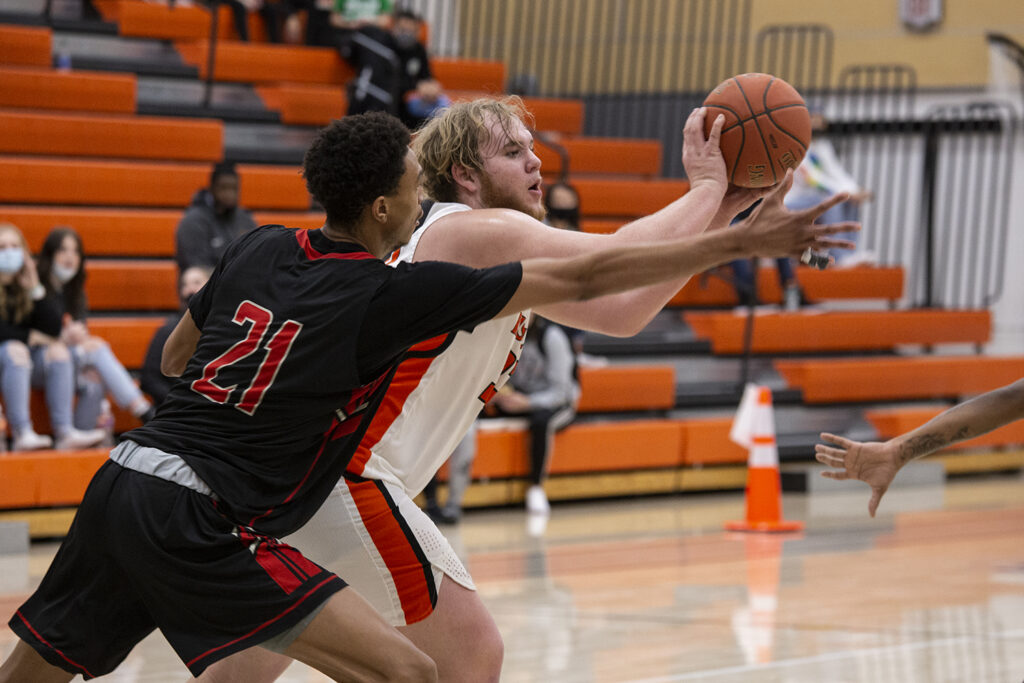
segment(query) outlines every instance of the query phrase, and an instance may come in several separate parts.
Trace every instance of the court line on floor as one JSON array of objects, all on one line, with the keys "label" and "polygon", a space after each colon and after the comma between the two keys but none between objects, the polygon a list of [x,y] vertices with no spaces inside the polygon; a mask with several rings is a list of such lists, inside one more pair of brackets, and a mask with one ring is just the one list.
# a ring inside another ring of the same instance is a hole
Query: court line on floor
[{"label": "court line on floor", "polygon": [[[678,681],[697,680],[713,677],[755,672],[801,665],[837,661],[862,656],[906,650],[917,650],[935,647],[963,644],[978,640],[979,636],[961,636],[961,637],[897,645],[829,653],[807,657],[786,659],[762,664],[753,664],[700,671],[664,677],[633,679],[628,683],[673,683]],[[1007,639],[1024,638],[1024,629],[993,634],[994,638]]]}]

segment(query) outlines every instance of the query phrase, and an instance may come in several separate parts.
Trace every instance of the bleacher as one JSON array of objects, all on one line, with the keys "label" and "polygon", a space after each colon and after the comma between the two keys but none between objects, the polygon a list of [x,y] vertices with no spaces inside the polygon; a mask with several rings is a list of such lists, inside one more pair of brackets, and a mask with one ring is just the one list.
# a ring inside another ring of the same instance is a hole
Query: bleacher
[{"label": "bleacher", "polygon": [[[87,288],[92,333],[105,338],[128,369],[137,371],[153,332],[177,306],[172,234],[193,193],[207,182],[211,163],[225,158],[240,162],[241,202],[259,221],[314,229],[323,222],[298,173],[302,153],[316,129],[346,111],[343,84],[353,75],[332,50],[261,43],[262,29],[253,18],[253,43],[233,41],[229,20],[221,21],[213,95],[207,108],[202,82],[207,67],[209,16],[199,7],[173,9],[139,0],[98,0],[103,21],[65,22],[60,29],[31,25],[31,15],[4,14],[0,29],[0,220],[19,225],[35,251],[52,226],[66,224],[81,232],[90,261]],[[956,351],[963,345],[980,348],[990,339],[991,317],[987,310],[908,310],[895,307],[906,295],[902,268],[868,266],[822,271],[799,267],[797,277],[815,308],[794,312],[758,312],[751,337],[752,374],[775,387],[784,460],[807,463],[817,430],[860,427],[883,439],[922,421],[965,393],[991,389],[1024,375],[1024,357],[994,358]],[[586,350],[611,359],[611,366],[583,368],[580,419],[556,437],[548,492],[552,500],[743,487],[747,453],[727,439],[737,398],[747,315],[737,310],[734,288],[716,271],[690,281],[649,328],[632,340],[587,335]],[[665,154],[679,154],[652,140],[584,137],[585,105],[577,99],[525,98],[540,133],[556,133],[571,162],[571,181],[580,191],[584,231],[607,234],[633,218],[655,211],[687,191],[685,180],[659,177]],[[104,451],[48,452],[0,455],[0,510],[65,508],[75,505]],[[527,436],[514,420],[481,429],[468,505],[500,505],[522,500]],[[461,99],[504,90],[506,66],[492,61],[437,59],[434,71],[446,88]],[[782,300],[773,272],[761,269],[758,282],[760,301],[771,305]],[[536,145],[548,180],[561,172],[561,156],[543,144]],[[984,443],[988,447],[1024,444],[1024,431],[1006,429]],[[63,511],[32,521],[34,535],[52,535]],[[40,431],[47,429],[45,405],[36,395],[32,413]],[[118,432],[134,427],[134,418],[115,409]],[[71,70],[56,70],[57,53],[70,56]]]}]

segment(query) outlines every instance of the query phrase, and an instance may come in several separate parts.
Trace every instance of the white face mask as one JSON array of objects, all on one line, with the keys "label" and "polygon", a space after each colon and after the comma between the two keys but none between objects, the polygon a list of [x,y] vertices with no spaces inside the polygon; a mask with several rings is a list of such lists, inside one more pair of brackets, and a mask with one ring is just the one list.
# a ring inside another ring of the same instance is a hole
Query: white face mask
[{"label": "white face mask", "polygon": [[70,281],[77,273],[77,269],[69,268],[57,263],[53,263],[52,268],[52,272],[54,276],[60,284],[64,284]]},{"label": "white face mask", "polygon": [[18,246],[13,246],[0,249],[0,273],[5,274],[14,274],[21,270],[24,264],[24,250]]}]

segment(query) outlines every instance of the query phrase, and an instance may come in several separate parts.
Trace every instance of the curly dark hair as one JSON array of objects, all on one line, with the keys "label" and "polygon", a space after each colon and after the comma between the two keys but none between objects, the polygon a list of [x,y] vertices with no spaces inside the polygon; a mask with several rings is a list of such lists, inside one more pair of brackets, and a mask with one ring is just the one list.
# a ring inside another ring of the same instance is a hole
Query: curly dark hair
[{"label": "curly dark hair", "polygon": [[405,159],[410,143],[410,133],[398,118],[382,112],[371,112],[337,119],[320,131],[305,154],[303,165],[303,173],[308,190],[326,211],[328,222],[343,225],[353,225],[364,209],[379,196],[388,195],[395,191],[405,170]]}]

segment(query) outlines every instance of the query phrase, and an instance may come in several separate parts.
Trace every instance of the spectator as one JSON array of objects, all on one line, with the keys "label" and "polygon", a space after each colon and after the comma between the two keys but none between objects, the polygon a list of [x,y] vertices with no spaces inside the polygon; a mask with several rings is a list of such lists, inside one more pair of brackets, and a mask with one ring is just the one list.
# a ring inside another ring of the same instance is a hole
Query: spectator
[{"label": "spectator", "polygon": [[13,224],[1,223],[0,228],[0,384],[12,433],[12,450],[33,450],[51,447],[53,440],[34,431],[29,408],[30,394],[33,376],[45,385],[46,397],[57,448],[81,448],[96,445],[105,437],[104,431],[99,429],[79,431],[72,425],[73,371],[68,348],[58,340],[61,333],[61,309],[54,297],[47,297],[22,233]]},{"label": "spectator", "polygon": [[[793,210],[801,210],[817,204],[824,198],[842,192],[850,193],[850,199],[830,209],[818,219],[818,223],[858,221],[860,203],[871,198],[871,193],[863,189],[852,175],[844,168],[830,140],[822,135],[827,127],[827,121],[820,112],[813,112],[811,118],[813,137],[805,156],[795,173],[792,187],[784,200],[787,207]],[[852,252],[845,250],[831,250],[831,254],[835,259],[837,264],[850,257]],[[856,242],[857,232],[840,234],[843,239]]]},{"label": "spectator", "polygon": [[[545,217],[544,222],[549,226],[576,232],[580,232],[580,204],[578,192],[575,187],[561,179],[549,186],[544,194]],[[564,325],[560,325],[569,338],[573,350],[580,362],[594,360],[600,365],[603,360],[584,355],[583,348],[585,332],[577,328]]]},{"label": "spectator", "polygon": [[233,164],[220,162],[212,170],[209,187],[198,191],[179,222],[176,232],[176,259],[180,273],[195,265],[213,267],[217,264],[226,247],[232,240],[256,227],[255,221],[249,212],[238,206],[239,188],[239,178]]},{"label": "spectator", "polygon": [[563,181],[559,181],[549,186],[544,195],[544,203],[546,211],[546,223],[553,227],[575,231],[580,231],[580,202],[577,190],[570,183]]},{"label": "spectator", "polygon": [[568,338],[561,327],[539,316],[534,316],[518,364],[505,389],[497,393],[492,400],[499,415],[524,415],[528,417],[530,436],[530,484],[526,496],[526,508],[530,513],[548,515],[550,508],[543,485],[547,475],[550,453],[554,434],[569,425],[574,418],[580,392],[576,361]]},{"label": "spectator", "polygon": [[335,0],[334,10],[330,15],[330,23],[334,30],[333,39],[341,57],[356,70],[356,76],[346,85],[349,115],[373,111],[384,111],[399,117],[400,112],[397,74],[399,68],[388,28],[389,17],[393,4],[390,0]]},{"label": "spectator", "polygon": [[348,10],[353,4],[352,0],[339,0],[344,7],[336,16],[339,28],[339,53],[357,70],[357,75],[348,85],[348,114],[370,111],[385,111],[399,117],[411,129],[416,129],[438,111],[450,105],[450,99],[444,94],[440,83],[433,78],[426,48],[420,41],[421,22],[417,14],[407,11],[397,11],[391,19],[390,30],[386,28],[388,17],[381,13],[390,8],[391,2],[361,3],[362,14]]},{"label": "spectator", "polygon": [[391,37],[399,68],[399,82],[398,89],[403,106],[400,113],[404,123],[413,131],[428,120],[439,110],[450,106],[451,100],[443,91],[442,86],[433,76],[427,51],[419,38],[423,25],[417,14],[403,10],[395,13],[391,30]]},{"label": "spectator", "polygon": [[152,399],[154,410],[160,406],[172,386],[179,379],[165,376],[160,369],[161,354],[166,341],[186,310],[191,297],[205,285],[212,273],[212,268],[204,266],[192,266],[180,274],[178,285],[180,308],[179,313],[170,316],[154,335],[147,350],[140,376],[141,389]]},{"label": "spectator", "polygon": [[86,323],[88,309],[84,286],[86,277],[85,254],[80,236],[70,227],[57,227],[50,232],[44,241],[39,258],[39,278],[49,298],[55,300],[62,313],[63,322],[60,339],[70,351],[75,372],[78,399],[75,407],[74,424],[77,429],[92,429],[98,425],[102,402],[109,391],[118,405],[143,421],[151,417],[152,406],[139,389],[127,371],[104,340],[89,334]]},{"label": "spectator", "polygon": [[311,11],[313,3],[308,0],[264,0],[259,8],[259,12],[264,21],[267,32],[268,40],[273,43],[286,43],[293,44],[302,42],[301,33],[301,21],[298,13],[303,10]]}]

